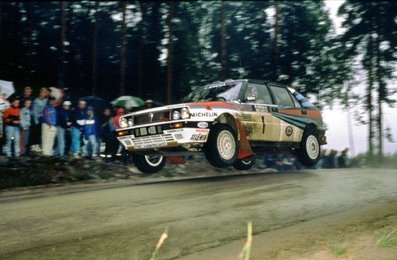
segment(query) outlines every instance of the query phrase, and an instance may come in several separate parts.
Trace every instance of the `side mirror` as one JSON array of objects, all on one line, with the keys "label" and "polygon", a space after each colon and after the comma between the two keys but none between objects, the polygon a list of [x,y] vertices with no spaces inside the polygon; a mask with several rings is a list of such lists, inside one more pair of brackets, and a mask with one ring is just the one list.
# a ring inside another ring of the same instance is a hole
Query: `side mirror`
[{"label": "side mirror", "polygon": [[256,97],[254,96],[249,96],[247,97],[246,97],[245,101],[252,102],[256,101]]}]

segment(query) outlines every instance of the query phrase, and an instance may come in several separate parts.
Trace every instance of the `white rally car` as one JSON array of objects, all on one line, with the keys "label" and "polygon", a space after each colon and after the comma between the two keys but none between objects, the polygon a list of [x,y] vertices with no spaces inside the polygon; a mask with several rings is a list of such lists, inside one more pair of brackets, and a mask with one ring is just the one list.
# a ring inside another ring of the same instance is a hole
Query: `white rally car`
[{"label": "white rally car", "polygon": [[120,118],[121,129],[117,129],[117,138],[126,149],[132,154],[135,165],[141,171],[145,173],[154,173],[160,171],[164,166],[166,156],[184,154],[188,152],[204,152],[207,159],[213,166],[221,168],[231,166],[241,170],[250,169],[254,163],[255,153],[279,149],[287,149],[295,154],[301,163],[308,166],[316,164],[320,157],[320,145],[326,144],[325,127],[319,110],[303,96],[293,89],[274,83],[264,81],[243,79],[213,83],[194,90],[184,99],[184,103],[153,108],[127,114]]}]

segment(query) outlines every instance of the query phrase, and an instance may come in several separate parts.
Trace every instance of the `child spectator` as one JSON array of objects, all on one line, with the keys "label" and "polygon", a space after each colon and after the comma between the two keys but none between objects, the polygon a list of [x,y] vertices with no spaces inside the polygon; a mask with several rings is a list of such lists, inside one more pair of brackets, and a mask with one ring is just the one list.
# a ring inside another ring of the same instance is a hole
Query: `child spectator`
[{"label": "child spectator", "polygon": [[97,137],[96,139],[97,133],[96,118],[94,114],[94,110],[92,106],[88,106],[87,110],[86,121],[85,119],[84,129],[83,133],[85,142],[85,148],[87,153],[87,157],[90,158],[97,156],[96,151],[98,150],[96,149],[97,143]]},{"label": "child spectator", "polygon": [[14,153],[15,157],[20,157],[20,110],[19,105],[20,101],[19,97],[14,97],[11,103],[11,107],[10,107],[4,111],[3,118],[5,126],[6,142],[4,149],[7,157],[12,157],[12,141],[14,141]]},{"label": "child spectator", "polygon": [[52,156],[53,154],[53,147],[55,139],[56,133],[56,121],[57,123],[55,104],[55,98],[53,97],[49,97],[48,102],[48,103],[44,108],[43,114],[42,133],[42,143],[43,155],[46,156]]},{"label": "child spectator", "polygon": [[21,155],[26,155],[27,157],[30,153],[30,142],[29,142],[31,122],[31,110],[32,100],[30,99],[25,99],[24,101],[23,108],[22,108],[20,113],[21,125]]}]

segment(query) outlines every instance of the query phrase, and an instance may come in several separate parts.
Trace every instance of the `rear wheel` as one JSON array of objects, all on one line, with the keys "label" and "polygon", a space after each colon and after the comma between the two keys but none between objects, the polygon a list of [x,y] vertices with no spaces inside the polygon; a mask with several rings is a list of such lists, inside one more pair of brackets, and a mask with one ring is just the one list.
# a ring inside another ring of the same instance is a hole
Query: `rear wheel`
[{"label": "rear wheel", "polygon": [[141,172],[150,174],[155,173],[161,170],[164,166],[166,161],[164,156],[157,154],[144,155],[142,154],[133,154],[133,158],[135,166],[141,171]]},{"label": "rear wheel", "polygon": [[251,169],[255,162],[255,159],[251,158],[247,158],[249,159],[236,160],[234,164],[233,165],[234,168],[238,170],[247,170]]},{"label": "rear wheel", "polygon": [[237,146],[236,135],[233,129],[229,125],[223,124],[215,124],[210,131],[210,134],[204,148],[204,152],[207,159],[213,167],[224,168],[230,166],[234,164],[237,158]]},{"label": "rear wheel", "polygon": [[319,143],[317,131],[313,129],[308,129],[304,132],[303,136],[298,153],[298,159],[301,164],[307,166],[312,166],[316,164],[319,160],[320,158],[320,145]]}]

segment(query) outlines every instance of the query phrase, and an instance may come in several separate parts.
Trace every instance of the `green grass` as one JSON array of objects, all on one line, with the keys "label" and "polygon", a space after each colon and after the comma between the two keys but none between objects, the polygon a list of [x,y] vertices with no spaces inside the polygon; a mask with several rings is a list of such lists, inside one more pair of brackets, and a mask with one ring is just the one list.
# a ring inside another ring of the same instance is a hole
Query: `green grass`
[{"label": "green grass", "polygon": [[343,244],[339,242],[335,242],[331,244],[330,249],[331,253],[335,256],[341,256],[346,254],[347,252],[347,248],[342,245]]},{"label": "green grass", "polygon": [[395,247],[397,244],[397,239],[395,233],[395,231],[392,231],[392,232],[384,234],[383,234],[377,239],[376,244],[377,246],[382,247]]}]

